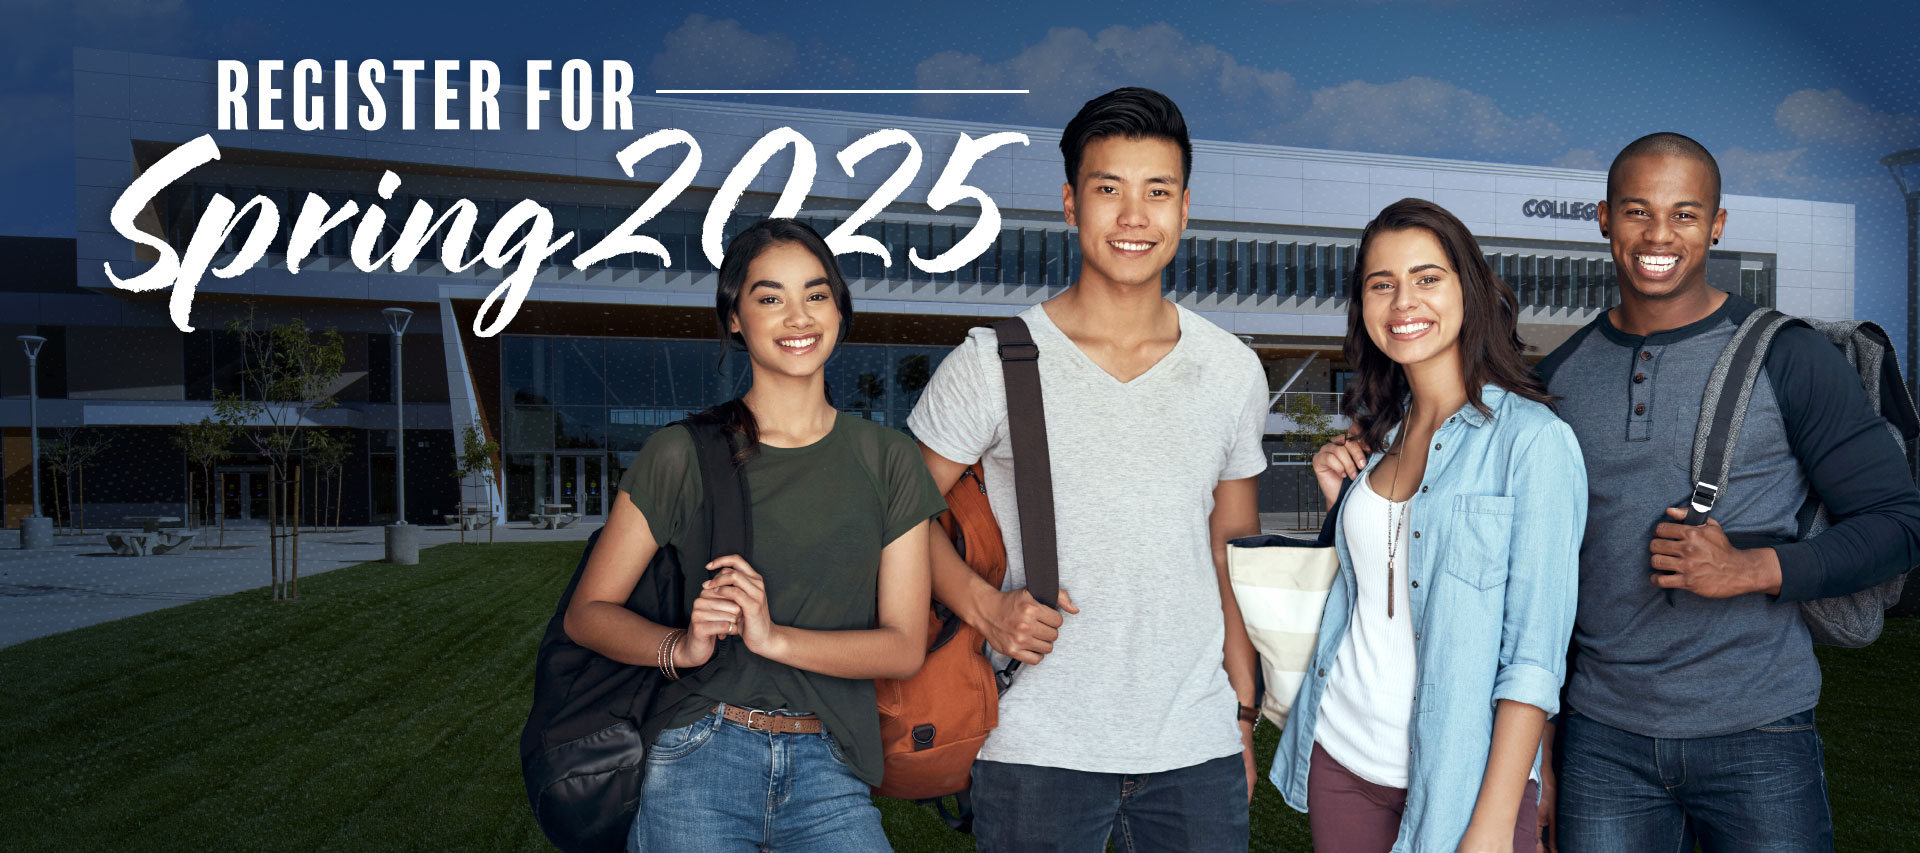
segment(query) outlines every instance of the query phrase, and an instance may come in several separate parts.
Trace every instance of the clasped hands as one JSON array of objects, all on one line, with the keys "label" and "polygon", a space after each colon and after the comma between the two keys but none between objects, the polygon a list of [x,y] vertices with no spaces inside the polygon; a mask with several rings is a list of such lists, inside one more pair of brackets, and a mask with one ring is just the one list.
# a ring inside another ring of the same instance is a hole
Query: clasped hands
[{"label": "clasped hands", "polygon": [[772,624],[768,608],[764,579],[742,556],[734,554],[716,558],[704,567],[713,574],[702,586],[693,606],[687,634],[675,651],[676,665],[683,667],[699,666],[710,660],[718,641],[730,635],[739,635],[750,649],[764,656],[779,626]]}]

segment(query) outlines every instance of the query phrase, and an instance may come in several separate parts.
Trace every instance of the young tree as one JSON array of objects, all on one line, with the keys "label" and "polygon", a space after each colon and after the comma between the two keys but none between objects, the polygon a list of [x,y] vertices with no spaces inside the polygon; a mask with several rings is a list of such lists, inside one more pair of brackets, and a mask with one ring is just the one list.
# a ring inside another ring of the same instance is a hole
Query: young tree
[{"label": "young tree", "polygon": [[1296,428],[1289,434],[1303,442],[1310,448],[1316,449],[1344,431],[1334,426],[1334,413],[1323,409],[1318,403],[1314,395],[1307,393],[1286,393],[1281,395],[1281,400],[1274,411],[1290,419]]},{"label": "young tree", "polygon": [[60,484],[66,479],[70,466],[67,460],[70,449],[69,445],[61,439],[61,434],[57,430],[52,438],[41,438],[39,452],[42,465],[46,467],[47,480],[53,523],[57,529],[67,526],[63,520]]},{"label": "young tree", "polygon": [[[482,478],[481,489],[484,496],[485,478],[491,477],[496,467],[495,458],[500,450],[499,443],[486,438],[483,432],[475,425],[469,425],[462,430],[461,452],[456,456],[456,468],[455,475],[462,483],[459,527],[462,545],[464,544],[466,491],[474,477]],[[489,545],[493,543],[493,524],[488,523]]]},{"label": "young tree", "polygon": [[[254,450],[267,461],[269,470],[269,555],[272,596],[277,601],[298,599],[298,495],[286,495],[297,459],[306,449],[308,415],[335,406],[344,360],[344,344],[337,330],[309,331],[299,317],[261,328],[250,310],[246,318],[230,321],[228,330],[240,339],[242,394],[234,395],[215,389],[215,408],[218,421],[240,428]],[[285,515],[293,518],[292,533],[281,533]]]},{"label": "young tree", "polygon": [[[84,469],[111,442],[97,431],[83,428],[63,427],[56,430],[56,438],[42,451],[55,475],[53,483],[54,503],[57,525],[61,501],[60,497],[64,486],[67,526],[84,533]],[[76,511],[76,499],[79,505]]]},{"label": "young tree", "polygon": [[872,410],[884,397],[886,390],[885,378],[881,373],[866,372],[858,375],[855,381],[855,392],[860,398],[859,407],[867,419],[872,420]]},{"label": "young tree", "polygon": [[[187,487],[188,518],[186,523],[190,527],[203,528],[214,511],[217,493],[213,469],[220,462],[231,456],[231,445],[238,431],[235,427],[203,416],[197,423],[180,423],[172,438],[174,444],[182,449],[190,464]],[[194,467],[201,471],[201,480],[205,485],[204,499],[196,501],[194,491]]]},{"label": "young tree", "polygon": [[333,528],[339,528],[339,502],[343,493],[344,465],[348,455],[348,448],[346,442],[324,430],[316,430],[308,435],[305,461],[313,467],[320,479],[316,487],[315,518],[316,532],[324,525],[327,515],[327,499],[330,495],[334,501]]},{"label": "young tree", "polygon": [[[1334,414],[1321,408],[1315,395],[1308,393],[1283,393],[1274,411],[1288,418],[1295,425],[1289,435],[1305,444],[1309,454],[1345,431],[1334,426]],[[1295,479],[1296,493],[1296,524],[1300,524],[1298,508],[1303,505],[1301,496],[1302,480],[1296,471]],[[1308,489],[1314,494],[1318,494],[1316,490]]]},{"label": "young tree", "polygon": [[932,372],[931,358],[925,353],[914,353],[903,356],[897,363],[895,371],[895,382],[902,392],[909,397],[901,403],[911,403],[930,380]]}]

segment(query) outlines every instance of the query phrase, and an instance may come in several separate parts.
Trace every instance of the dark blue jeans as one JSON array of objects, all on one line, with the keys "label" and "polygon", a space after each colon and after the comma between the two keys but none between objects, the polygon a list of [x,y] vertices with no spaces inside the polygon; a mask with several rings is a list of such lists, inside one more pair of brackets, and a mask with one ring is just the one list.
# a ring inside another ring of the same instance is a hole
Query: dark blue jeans
[{"label": "dark blue jeans", "polygon": [[1833,837],[1820,741],[1812,709],[1748,731],[1713,737],[1681,739],[1646,738],[1572,714],[1563,719],[1557,742],[1565,757],[1558,781],[1557,838],[1562,853],[1652,853],[1693,850],[1695,842],[1707,853],[1722,851],[1832,851]]},{"label": "dark blue jeans", "polygon": [[1120,853],[1139,851],[1247,851],[1249,823],[1246,776],[1242,756],[1236,754],[1185,768],[1150,774],[1099,773],[977,760],[973,767],[972,792],[977,849],[986,853],[1060,853],[1104,850],[1110,837]]}]

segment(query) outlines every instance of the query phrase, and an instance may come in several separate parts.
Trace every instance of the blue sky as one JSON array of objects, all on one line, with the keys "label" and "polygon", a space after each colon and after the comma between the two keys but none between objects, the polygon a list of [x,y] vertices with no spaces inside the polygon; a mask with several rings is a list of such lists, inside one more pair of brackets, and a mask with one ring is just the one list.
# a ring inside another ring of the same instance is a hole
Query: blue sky
[{"label": "blue sky", "polygon": [[1087,97],[1121,84],[1152,85],[1177,98],[1196,137],[1599,169],[1622,144],[1646,132],[1671,129],[1696,137],[1721,158],[1728,191],[1856,204],[1856,313],[1904,336],[1905,222],[1898,191],[1878,159],[1893,150],[1920,146],[1920,15],[1905,3],[1807,3],[1626,0],[1574,4],[1523,0],[1282,0],[1230,3],[945,4],[923,10],[904,3],[541,4],[536,18],[521,4],[451,3],[432,7],[344,2],[289,8],[224,0],[14,0],[0,16],[0,193],[0,234],[72,235],[71,48],[77,45],[206,58],[488,58],[509,74],[527,58],[618,58],[633,62],[644,89],[663,87],[1007,87],[1033,90],[1025,97],[818,96],[780,100],[795,105],[1057,126]]}]

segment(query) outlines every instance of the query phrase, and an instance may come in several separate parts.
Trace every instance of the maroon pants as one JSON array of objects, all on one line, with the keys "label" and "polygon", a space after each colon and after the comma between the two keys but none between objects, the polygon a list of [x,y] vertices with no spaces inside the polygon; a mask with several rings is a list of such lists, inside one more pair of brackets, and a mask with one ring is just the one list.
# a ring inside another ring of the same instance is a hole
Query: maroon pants
[{"label": "maroon pants", "polygon": [[[1310,830],[1315,853],[1383,853],[1390,850],[1398,834],[1407,794],[1405,790],[1375,784],[1360,778],[1332,758],[1316,743],[1312,749],[1308,788]],[[1529,781],[1524,792],[1514,831],[1514,853],[1529,853],[1534,850],[1539,834],[1537,823],[1537,783]]]}]

